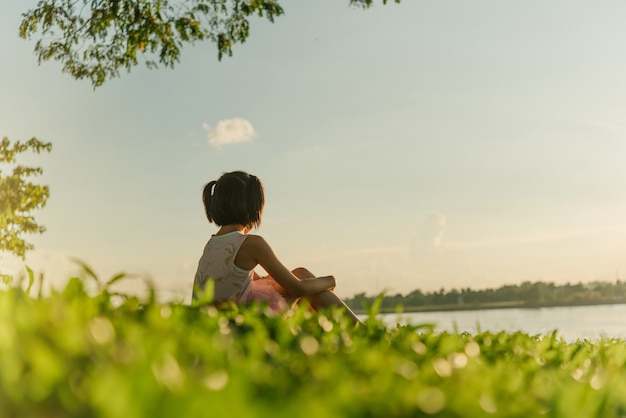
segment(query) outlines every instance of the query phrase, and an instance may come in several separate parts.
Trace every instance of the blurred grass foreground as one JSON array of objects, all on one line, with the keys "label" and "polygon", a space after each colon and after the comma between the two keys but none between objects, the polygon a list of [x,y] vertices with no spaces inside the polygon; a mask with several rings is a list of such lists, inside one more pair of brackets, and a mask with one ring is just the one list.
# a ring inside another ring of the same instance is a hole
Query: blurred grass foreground
[{"label": "blurred grass foreground", "polygon": [[85,278],[72,278],[63,289],[44,295],[35,293],[32,271],[21,283],[7,283],[0,291],[0,416],[5,418],[52,417],[309,417],[622,417],[626,416],[626,341],[615,339],[567,343],[555,332],[549,335],[481,332],[477,334],[437,333],[429,325],[388,328],[376,318],[377,306],[371,306],[365,324],[354,328],[337,310],[314,314],[303,308],[286,317],[269,314],[262,306],[218,310],[211,306],[195,307],[176,302],[161,303],[152,291],[145,297],[115,294],[109,287],[120,275],[91,289]]}]

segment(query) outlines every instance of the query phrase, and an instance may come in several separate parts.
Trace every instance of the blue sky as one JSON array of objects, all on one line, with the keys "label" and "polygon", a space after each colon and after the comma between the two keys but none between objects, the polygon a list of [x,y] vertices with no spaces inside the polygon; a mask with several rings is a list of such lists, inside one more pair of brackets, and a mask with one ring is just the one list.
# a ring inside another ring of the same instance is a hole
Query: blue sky
[{"label": "blue sky", "polygon": [[[626,125],[624,117],[626,109],[626,3],[608,0],[600,6],[581,1],[441,1],[378,5],[367,11],[349,8],[347,0],[285,3],[286,15],[271,23],[254,18],[249,41],[235,48],[233,57],[217,62],[215,46],[208,42],[185,48],[176,69],[147,70],[140,67],[94,91],[88,81],[77,81],[61,73],[58,63],[37,64],[30,43],[17,38],[20,15],[36,1],[4,2],[0,6],[0,92],[0,134],[15,140],[34,136],[53,143],[53,153],[24,160],[45,168],[40,182],[50,185],[51,196],[47,207],[34,215],[48,230],[44,235],[27,237],[37,246],[25,263],[45,273],[50,283],[59,283],[77,268],[68,259],[81,258],[104,277],[123,271],[151,278],[164,293],[187,295],[203,245],[215,228],[205,221],[200,197],[203,184],[226,171],[245,170],[260,176],[266,188],[267,206],[260,231],[288,267],[306,266],[319,275],[335,274],[342,297],[361,292],[428,290],[465,287],[482,288],[526,281],[585,282],[626,276]],[[18,261],[3,255],[4,269],[18,269]],[[225,138],[247,139],[243,142],[215,144]],[[230,138],[223,128],[230,123]]]}]

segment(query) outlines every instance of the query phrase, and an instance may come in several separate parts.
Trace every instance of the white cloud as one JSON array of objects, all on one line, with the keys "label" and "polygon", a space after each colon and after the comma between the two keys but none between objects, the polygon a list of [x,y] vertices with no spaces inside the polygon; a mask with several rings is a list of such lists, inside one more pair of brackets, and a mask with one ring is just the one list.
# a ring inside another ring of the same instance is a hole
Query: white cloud
[{"label": "white cloud", "polygon": [[468,254],[463,250],[451,248],[443,242],[447,226],[447,219],[445,215],[438,213],[431,213],[422,225],[418,227],[416,233],[411,239],[410,252],[413,265],[418,278],[419,288],[440,286],[444,283],[448,285],[466,287],[468,281],[473,274],[472,262]]},{"label": "white cloud", "polygon": [[445,215],[438,213],[431,213],[422,226],[418,228],[417,233],[412,239],[411,246],[411,250],[414,256],[425,251],[429,253],[439,253],[447,225],[447,220]]},{"label": "white cloud", "polygon": [[225,119],[218,122],[216,127],[214,129],[206,123],[202,124],[207,133],[209,144],[219,148],[223,145],[244,142],[248,142],[252,141],[256,134],[252,125],[249,121],[241,118],[233,118],[229,119]]}]

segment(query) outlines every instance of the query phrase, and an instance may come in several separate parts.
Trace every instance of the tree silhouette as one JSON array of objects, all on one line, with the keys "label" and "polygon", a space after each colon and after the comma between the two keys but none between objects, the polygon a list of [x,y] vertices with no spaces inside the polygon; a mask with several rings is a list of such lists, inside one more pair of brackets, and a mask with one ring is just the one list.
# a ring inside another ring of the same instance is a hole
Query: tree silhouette
[{"label": "tree silhouette", "polygon": [[[225,55],[231,55],[234,44],[245,42],[250,33],[249,18],[256,15],[273,22],[275,18],[284,14],[284,10],[277,0],[62,0],[40,0],[37,7],[24,13],[19,33],[22,38],[29,39],[37,34],[38,38],[34,48],[39,62],[55,60],[62,64],[62,70],[77,79],[89,79],[95,88],[102,85],[107,80],[119,76],[121,68],[129,71],[138,64],[138,56],[143,56],[146,67],[155,68],[160,64],[171,68],[179,61],[181,50],[184,44],[207,40],[215,42],[219,60]],[[373,4],[373,0],[350,0],[349,5],[368,9]]]},{"label": "tree silhouette", "polygon": [[[5,136],[0,143],[0,251],[8,251],[24,259],[26,251],[32,249],[33,245],[24,241],[21,234],[28,233],[41,233],[45,231],[45,227],[37,224],[31,214],[32,210],[43,208],[47,201],[49,194],[48,186],[37,185],[28,181],[29,177],[39,175],[43,172],[39,166],[35,168],[16,165],[18,155],[29,150],[38,154],[42,152],[51,150],[51,143],[45,143],[33,138],[24,143],[20,142],[11,143]],[[6,175],[1,168],[7,166],[13,166]]]}]

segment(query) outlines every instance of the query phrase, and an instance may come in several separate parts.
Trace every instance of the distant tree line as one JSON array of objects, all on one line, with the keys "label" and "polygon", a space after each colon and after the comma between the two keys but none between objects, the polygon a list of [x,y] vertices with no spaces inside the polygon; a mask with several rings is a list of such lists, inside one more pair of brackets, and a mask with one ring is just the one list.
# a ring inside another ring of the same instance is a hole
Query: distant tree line
[{"label": "distant tree line", "polygon": [[[532,282],[526,281],[519,285],[505,285],[495,289],[474,290],[470,288],[454,289],[447,291],[442,287],[439,291],[423,292],[418,289],[406,294],[384,295],[381,306],[382,311],[394,310],[401,306],[405,311],[421,310],[467,309],[484,307],[545,306],[588,305],[614,303],[626,303],[626,282],[619,280],[613,282],[599,282],[557,285],[552,282]],[[375,301],[378,295],[368,296],[364,293],[360,293],[350,298],[346,299],[346,303],[355,310],[362,310]]]}]

